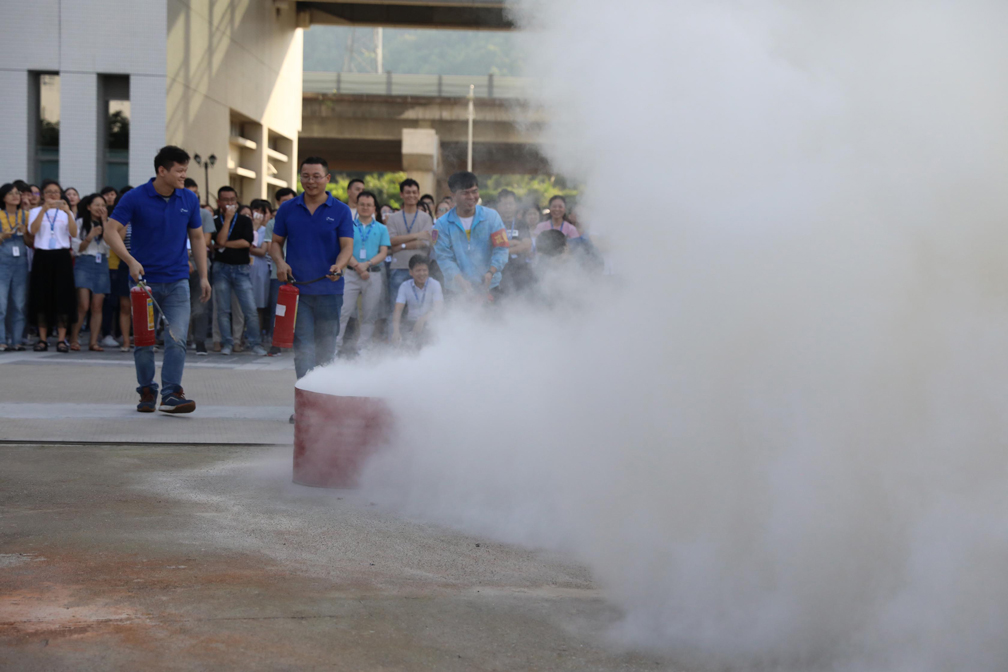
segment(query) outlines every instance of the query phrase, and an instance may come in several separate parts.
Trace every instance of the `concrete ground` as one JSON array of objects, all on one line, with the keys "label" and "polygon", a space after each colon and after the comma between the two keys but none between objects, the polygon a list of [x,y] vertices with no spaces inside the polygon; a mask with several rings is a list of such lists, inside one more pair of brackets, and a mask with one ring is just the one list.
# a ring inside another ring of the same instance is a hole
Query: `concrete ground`
[{"label": "concrete ground", "polygon": [[674,670],[669,662],[645,655],[621,653],[605,645],[605,632],[620,615],[603,601],[587,569],[563,557],[497,543],[399,517],[372,504],[360,490],[315,490],[291,484],[291,444],[263,445],[268,437],[284,433],[294,373],[280,360],[210,357],[187,368],[184,384],[201,405],[191,417],[134,414],[130,360],[54,359],[50,353],[16,359],[0,356],[0,526],[0,669],[35,670],[147,669],[506,670]]}]

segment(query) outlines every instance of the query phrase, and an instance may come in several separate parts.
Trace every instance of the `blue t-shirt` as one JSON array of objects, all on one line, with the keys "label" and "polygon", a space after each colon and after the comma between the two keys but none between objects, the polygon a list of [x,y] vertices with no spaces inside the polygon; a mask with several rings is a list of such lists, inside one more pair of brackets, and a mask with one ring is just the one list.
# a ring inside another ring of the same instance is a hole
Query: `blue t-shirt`
[{"label": "blue t-shirt", "polygon": [[[335,263],[340,251],[339,238],[354,238],[353,222],[349,208],[330,194],[326,202],[320,205],[311,214],[304,202],[304,193],[280,205],[275,217],[273,235],[286,238],[285,260],[290,265],[295,280],[308,281],[328,274],[331,267]],[[342,295],[344,283],[342,278],[335,282],[323,280],[311,284],[298,286],[300,293],[308,295]]]},{"label": "blue t-shirt", "polygon": [[[376,256],[381,246],[391,247],[390,238],[387,227],[373,219],[368,225],[362,225],[359,218],[354,220],[354,258],[358,261],[364,261],[369,260]],[[360,256],[363,250],[365,256]]]},{"label": "blue t-shirt", "polygon": [[173,194],[167,199],[156,191],[151,177],[150,182],[129,191],[123,196],[110,217],[123,225],[131,224],[130,254],[144,267],[144,279],[151,283],[166,283],[189,279],[189,266],[187,249],[188,229],[203,229],[198,196],[186,189],[175,189]]}]

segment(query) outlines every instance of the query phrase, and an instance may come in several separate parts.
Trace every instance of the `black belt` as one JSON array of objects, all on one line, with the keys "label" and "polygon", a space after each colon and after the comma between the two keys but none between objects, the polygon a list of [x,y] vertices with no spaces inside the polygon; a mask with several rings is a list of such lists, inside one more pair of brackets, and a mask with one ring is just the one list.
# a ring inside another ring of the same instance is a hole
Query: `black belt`
[{"label": "black belt", "polygon": [[383,266],[380,264],[377,265],[369,266],[368,271],[371,272],[378,272],[383,270]]}]

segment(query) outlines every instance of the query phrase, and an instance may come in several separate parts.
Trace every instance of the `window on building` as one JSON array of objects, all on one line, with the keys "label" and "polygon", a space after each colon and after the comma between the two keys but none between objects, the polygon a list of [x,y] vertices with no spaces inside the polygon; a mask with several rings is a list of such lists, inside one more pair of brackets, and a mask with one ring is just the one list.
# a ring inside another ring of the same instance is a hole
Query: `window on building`
[{"label": "window on building", "polygon": [[38,180],[51,179],[57,180],[59,176],[59,137],[60,115],[60,77],[56,74],[39,74],[39,115],[37,129],[37,139],[36,146],[37,150]]},{"label": "window on building", "polygon": [[129,144],[130,100],[108,100],[107,107],[106,147],[105,183],[118,189],[129,184]]}]

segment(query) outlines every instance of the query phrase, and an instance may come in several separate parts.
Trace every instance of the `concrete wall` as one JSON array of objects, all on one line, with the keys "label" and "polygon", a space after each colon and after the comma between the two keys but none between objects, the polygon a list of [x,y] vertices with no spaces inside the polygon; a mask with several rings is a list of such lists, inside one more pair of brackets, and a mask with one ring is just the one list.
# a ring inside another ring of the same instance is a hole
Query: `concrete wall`
[{"label": "concrete wall", "polygon": [[[284,10],[262,0],[167,0],[167,81],[166,138],[205,158],[214,153],[218,160],[209,173],[209,192],[215,195],[218,187],[235,182],[242,202],[269,195],[274,188],[266,181],[267,163],[273,163],[279,179],[293,184],[296,173],[296,139],[301,124],[302,30],[296,27],[294,3]],[[271,134],[283,144],[288,162],[268,158],[264,146]],[[233,125],[237,127],[241,136],[256,143],[256,149],[240,148],[228,142]],[[254,179],[239,177],[228,170],[228,155],[234,156],[237,165],[256,174]],[[191,163],[190,173],[200,184],[201,192],[207,192],[203,169]]]},{"label": "concrete wall", "polygon": [[[65,186],[75,186],[82,194],[101,187],[104,153],[102,132],[106,111],[100,98],[100,76],[114,74],[150,80],[146,86],[137,87],[151,96],[143,103],[163,110],[165,85],[164,0],[39,0],[5,4],[4,19],[0,24],[0,44],[4,44],[3,69],[0,74],[4,95],[0,101],[0,126],[6,130],[0,144],[0,180],[35,177],[35,123],[37,87],[32,82],[39,72],[60,74],[60,182]],[[134,184],[148,177],[152,169],[147,167],[164,139],[163,114],[139,116],[134,105],[130,139],[130,179]]]}]

